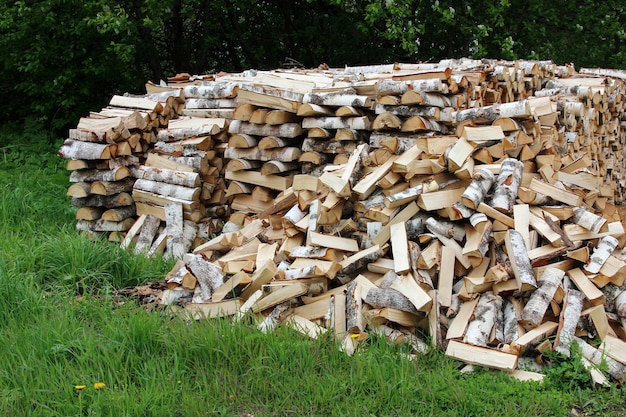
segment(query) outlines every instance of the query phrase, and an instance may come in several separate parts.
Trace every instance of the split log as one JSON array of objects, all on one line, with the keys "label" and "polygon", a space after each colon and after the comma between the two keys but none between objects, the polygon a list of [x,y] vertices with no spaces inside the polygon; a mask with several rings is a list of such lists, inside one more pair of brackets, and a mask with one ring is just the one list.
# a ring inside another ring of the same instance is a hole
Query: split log
[{"label": "split log", "polygon": [[119,222],[128,218],[136,216],[136,211],[135,206],[131,205],[127,206],[109,209],[102,213],[101,218],[104,220],[110,221]]},{"label": "split log", "polygon": [[91,184],[89,191],[91,194],[104,195],[108,195],[119,194],[119,193],[132,191],[134,186],[135,178],[128,177],[118,181],[96,181]]},{"label": "split log", "polygon": [[605,218],[596,214],[592,213],[583,207],[573,207],[574,215],[572,218],[572,222],[581,226],[595,233],[603,232],[608,230],[607,221]]},{"label": "split log", "polygon": [[487,346],[491,333],[496,321],[496,317],[498,313],[502,308],[502,298],[490,292],[486,292],[482,294],[474,311],[474,319],[469,322],[463,342],[478,346]]},{"label": "split log", "polygon": [[301,149],[294,147],[290,147],[266,149],[261,149],[257,147],[256,147],[246,149],[242,148],[227,148],[224,152],[224,158],[231,159],[242,159],[264,161],[270,161],[272,160],[284,162],[289,162],[298,160],[302,153]]},{"label": "split log", "polygon": [[301,135],[303,132],[301,123],[287,123],[279,125],[270,125],[266,124],[262,125],[257,125],[250,123],[237,120],[232,120],[229,126],[228,132],[231,134],[245,134],[259,136],[263,137],[268,136],[275,136],[289,138],[294,138]]},{"label": "split log", "polygon": [[501,164],[500,171],[493,185],[494,191],[488,205],[500,211],[508,213],[511,212],[517,196],[517,192],[520,185],[522,177],[523,165],[520,161],[512,158],[506,158]]},{"label": "split log", "polygon": [[451,339],[446,350],[446,355],[466,363],[502,370],[510,372],[516,369],[518,361],[517,355],[502,352],[495,350],[463,343]]},{"label": "split log", "polygon": [[597,246],[594,250],[591,255],[588,263],[583,267],[587,272],[592,273],[598,273],[602,266],[613,252],[619,243],[617,239],[611,236],[604,236],[600,241]]},{"label": "split log", "polygon": [[537,289],[537,285],[533,271],[523,239],[520,233],[513,229],[511,229],[506,233],[505,242],[508,256],[511,261],[511,265],[516,281],[518,290],[523,292]]},{"label": "split log", "polygon": [[198,173],[172,170],[165,168],[161,168],[145,166],[140,166],[134,173],[136,178],[182,186],[191,188],[200,187],[200,177]]},{"label": "split log", "polygon": [[103,144],[78,141],[67,139],[62,147],[58,151],[59,156],[70,159],[77,159],[92,160],[109,159],[115,156],[115,145]]},{"label": "split log", "polygon": [[462,194],[461,199],[462,204],[474,210],[482,203],[493,184],[495,177],[491,171],[484,169],[477,169],[474,173],[472,182],[470,184]]},{"label": "split log", "polygon": [[126,193],[121,193],[109,196],[102,196],[93,194],[83,198],[72,198],[71,203],[74,206],[80,207],[84,206],[112,208],[117,207],[132,205],[134,201],[130,194]]},{"label": "split log", "polygon": [[167,252],[166,256],[176,259],[181,259],[185,253],[184,249],[183,234],[183,209],[182,204],[175,203],[171,203],[164,206],[167,234],[168,237],[167,242]]},{"label": "split log", "polygon": [[88,169],[73,171],[70,175],[70,182],[84,182],[107,181],[119,181],[131,175],[131,171],[126,167],[120,167],[112,170]]},{"label": "split log", "polygon": [[578,344],[581,349],[583,356],[596,366],[606,366],[607,373],[620,382],[626,381],[626,365],[623,364],[606,355],[580,338],[574,336],[573,341]]},{"label": "split log", "polygon": [[148,180],[138,179],[134,185],[134,189],[140,190],[178,199],[191,201],[198,200],[201,190],[199,187],[191,188],[183,186]]},{"label": "split log", "polygon": [[570,355],[570,347],[571,343],[574,338],[578,322],[582,311],[583,301],[583,294],[580,292],[572,289],[568,289],[559,320],[559,325],[554,345],[554,349],[558,352],[568,356]]},{"label": "split log", "polygon": [[215,264],[206,260],[202,255],[197,254],[195,255],[190,255],[185,265],[193,275],[197,278],[202,297],[206,301],[210,301],[213,292],[221,286],[224,282],[224,277],[221,268]]},{"label": "split log", "polygon": [[533,291],[529,300],[526,304],[522,312],[520,322],[527,327],[535,327],[540,324],[549,305],[553,298],[557,288],[561,285],[565,272],[555,268],[547,268],[539,280],[538,289]]},{"label": "split log", "polygon": [[497,119],[502,117],[517,118],[530,118],[532,114],[530,106],[527,100],[522,100],[509,103],[495,104],[491,106],[481,107],[457,111],[453,118],[457,124],[466,121],[471,121],[475,123],[481,123],[492,122]]},{"label": "split log", "polygon": [[147,215],[143,224],[135,246],[135,253],[146,253],[150,248],[153,242],[158,230],[159,226],[161,222],[159,218],[151,215]]}]

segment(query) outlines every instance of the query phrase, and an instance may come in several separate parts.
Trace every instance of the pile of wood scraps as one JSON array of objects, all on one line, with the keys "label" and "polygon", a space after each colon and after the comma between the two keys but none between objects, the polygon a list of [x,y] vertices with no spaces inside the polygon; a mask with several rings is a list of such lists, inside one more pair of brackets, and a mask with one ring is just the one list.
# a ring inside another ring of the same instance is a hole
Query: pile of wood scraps
[{"label": "pile of wood scraps", "polygon": [[145,158],[127,171],[136,179],[132,193],[139,217],[122,244],[143,252],[157,245],[179,261],[166,278],[167,287],[160,300],[196,317],[253,317],[265,332],[281,324],[314,338],[330,330],[350,355],[369,334],[378,333],[397,343],[410,342],[416,353],[436,347],[462,362],[504,370],[522,379],[542,379],[537,363],[543,349],[554,349],[569,356],[573,342],[579,345],[595,384],[607,384],[608,378],[596,369],[605,360],[609,378],[622,382],[626,376],[626,236],[617,206],[623,201],[626,182],[624,167],[626,73],[612,70],[580,70],[546,61],[459,60],[428,64],[402,64],[311,70],[250,71],[240,74],[216,74],[209,79],[181,79],[159,88],[180,91],[186,106],[180,118],[159,129]]}]

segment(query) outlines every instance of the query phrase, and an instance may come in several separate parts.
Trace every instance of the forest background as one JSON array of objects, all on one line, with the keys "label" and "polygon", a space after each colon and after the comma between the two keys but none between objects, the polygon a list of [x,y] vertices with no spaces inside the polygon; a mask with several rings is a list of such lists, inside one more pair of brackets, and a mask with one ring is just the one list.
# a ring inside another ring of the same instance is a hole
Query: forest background
[{"label": "forest background", "polygon": [[408,0],[41,0],[2,1],[0,8],[0,86],[6,98],[0,102],[0,111],[4,118],[28,129],[44,130],[56,136],[61,135],[91,110],[104,107],[112,95],[126,92],[142,94],[147,80],[155,82],[180,72],[196,74],[301,66],[309,68],[325,63],[331,67],[398,62],[437,61],[444,58],[484,58],[553,60],[557,64],[575,63],[576,67],[626,68],[626,1],[502,0],[491,2],[467,0],[412,1]]}]

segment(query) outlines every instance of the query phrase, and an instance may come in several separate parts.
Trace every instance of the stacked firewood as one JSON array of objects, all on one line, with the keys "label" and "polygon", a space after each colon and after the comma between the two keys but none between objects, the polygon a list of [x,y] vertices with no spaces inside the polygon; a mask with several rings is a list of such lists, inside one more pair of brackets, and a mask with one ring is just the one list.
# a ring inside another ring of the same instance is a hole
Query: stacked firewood
[{"label": "stacked firewood", "polygon": [[[626,291],[626,253],[622,254],[626,237],[616,205],[624,200],[624,100],[626,76],[619,71],[587,70],[575,73],[572,67],[541,61],[448,60],[433,64],[402,64],[332,69],[251,72],[174,86],[198,100],[235,100],[235,106],[212,114],[207,107],[227,104],[206,101],[203,117],[228,119],[215,152],[223,167],[228,210],[222,232],[194,240],[186,231],[185,220],[204,221],[185,205],[193,199],[169,200],[162,208],[169,254],[181,259],[166,278],[169,288],[162,296],[163,305],[175,303],[196,317],[243,316],[250,313],[266,331],[281,323],[313,337],[331,330],[349,354],[370,334],[377,333],[397,342],[409,342],[420,352],[428,347],[421,337],[453,357],[466,362],[505,370],[523,378],[541,379],[540,373],[521,372],[522,363],[549,348],[569,355],[572,343],[579,344],[585,360],[594,365],[606,359],[610,377],[623,381],[626,372]],[[166,157],[165,145],[184,151],[181,137],[154,147],[153,156]],[[603,376],[591,367],[594,381],[604,383]],[[156,137],[172,137],[171,126]]]},{"label": "stacked firewood", "polygon": [[168,120],[176,116],[182,102],[178,91],[151,95],[143,97],[114,96],[107,107],[98,112],[91,112],[89,117],[81,118],[76,128],[69,131],[69,137],[59,151],[60,155],[68,159],[67,169],[72,171],[70,181],[74,183],[68,190],[67,195],[71,196],[73,205],[79,207],[76,214],[77,228],[95,235],[107,234],[114,240],[119,239],[119,233],[127,231],[135,222],[136,210],[131,193],[135,179],[132,174],[132,168],[143,160],[144,154],[155,141],[158,128],[167,125]]}]

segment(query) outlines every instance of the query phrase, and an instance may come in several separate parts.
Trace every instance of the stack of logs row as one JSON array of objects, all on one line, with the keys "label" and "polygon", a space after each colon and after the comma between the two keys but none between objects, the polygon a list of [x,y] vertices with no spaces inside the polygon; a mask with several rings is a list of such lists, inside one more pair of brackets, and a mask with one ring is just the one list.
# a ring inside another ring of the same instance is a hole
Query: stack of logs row
[{"label": "stack of logs row", "polygon": [[[313,337],[332,330],[348,354],[370,333],[377,333],[397,342],[410,342],[418,353],[428,348],[420,336],[460,361],[505,370],[521,378],[540,379],[542,373],[523,371],[527,359],[551,348],[568,355],[573,342],[578,344],[596,384],[607,382],[594,366],[606,360],[610,377],[622,381],[626,375],[626,262],[624,229],[616,205],[622,202],[625,190],[623,160],[626,116],[623,108],[626,74],[618,71],[590,69],[578,71],[543,61],[495,61],[451,60],[433,64],[401,64],[339,69],[287,70],[221,75],[209,81],[172,83],[167,87],[184,91],[187,116],[227,119],[213,146],[216,167],[223,170],[226,222],[221,233],[193,241],[186,235],[184,219],[198,221],[183,203],[169,199],[162,209],[172,254],[181,258],[167,277],[168,287],[161,300],[165,304],[177,303],[197,317],[253,315],[265,331],[281,323]],[[157,136],[172,146],[181,146],[172,124]],[[128,245],[150,215],[146,210],[126,238]]]},{"label": "stack of logs row", "polygon": [[98,112],[91,112],[88,117],[82,117],[75,129],[70,129],[68,138],[60,149],[59,154],[68,159],[67,169],[71,171],[70,180],[73,184],[69,188],[67,194],[72,197],[72,205],[79,207],[76,216],[78,229],[86,231],[93,235],[107,235],[116,240],[133,225],[136,219],[136,208],[131,194],[135,180],[132,171],[144,158],[145,153],[151,149],[155,141],[158,130],[167,125],[170,119],[178,116],[183,104],[178,91],[171,93],[149,95],[144,97],[114,96],[107,107]]}]

